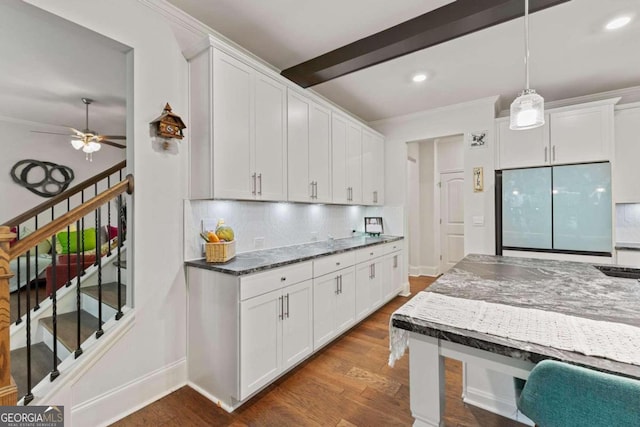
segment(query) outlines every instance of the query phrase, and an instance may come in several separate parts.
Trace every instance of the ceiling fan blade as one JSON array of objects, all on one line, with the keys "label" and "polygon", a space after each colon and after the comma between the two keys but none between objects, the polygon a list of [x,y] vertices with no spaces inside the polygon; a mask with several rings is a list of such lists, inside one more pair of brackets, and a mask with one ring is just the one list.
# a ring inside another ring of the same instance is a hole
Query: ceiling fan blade
[{"label": "ceiling fan blade", "polygon": [[85,133],[78,130],[74,128],[70,128],[72,131],[76,133],[76,136],[81,137],[81,138],[85,136],[86,135]]},{"label": "ceiling fan blade", "polygon": [[100,138],[112,140],[126,140],[126,136],[122,135],[99,135]]},{"label": "ceiling fan blade", "polygon": [[31,130],[32,133],[39,133],[46,134],[59,135],[70,136],[74,136],[76,135],[71,135],[67,133],[61,133],[53,132],[41,131]]},{"label": "ceiling fan blade", "polygon": [[119,144],[112,141],[106,140],[105,141],[104,139],[100,141],[100,143],[114,147],[122,149],[125,149],[126,147],[125,145]]}]

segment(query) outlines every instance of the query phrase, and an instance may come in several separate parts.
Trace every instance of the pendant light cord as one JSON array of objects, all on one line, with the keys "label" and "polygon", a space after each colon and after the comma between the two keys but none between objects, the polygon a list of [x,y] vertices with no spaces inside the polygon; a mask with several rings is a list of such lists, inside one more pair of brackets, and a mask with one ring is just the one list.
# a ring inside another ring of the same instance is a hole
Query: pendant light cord
[{"label": "pendant light cord", "polygon": [[529,19],[528,15],[529,5],[529,0],[525,0],[524,28],[525,30],[525,72],[526,90],[529,90]]}]

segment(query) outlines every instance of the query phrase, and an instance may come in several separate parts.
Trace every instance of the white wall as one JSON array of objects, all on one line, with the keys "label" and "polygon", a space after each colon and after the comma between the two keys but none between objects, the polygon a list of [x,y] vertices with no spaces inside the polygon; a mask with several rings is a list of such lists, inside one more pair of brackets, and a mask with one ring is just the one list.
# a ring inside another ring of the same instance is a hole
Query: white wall
[{"label": "white wall", "polygon": [[[125,152],[121,149],[105,146],[98,152],[94,154],[92,162],[87,161],[83,152],[74,150],[69,142],[71,138],[65,136],[34,133],[30,131],[43,129],[41,124],[25,122],[4,117],[0,117],[0,134],[5,142],[3,146],[3,153],[0,157],[0,191],[3,201],[0,205],[0,223],[5,222],[49,199],[35,194],[14,182],[10,175],[11,168],[20,160],[31,159],[51,162],[69,167],[73,170],[75,178],[67,188],[70,188],[125,159]],[[29,173],[29,182],[36,182],[43,177],[40,168],[35,168]],[[61,128],[52,128],[51,131],[61,132]],[[87,191],[87,197],[93,196],[93,191]],[[50,216],[48,211],[46,217]]]},{"label": "white wall", "polygon": [[435,242],[435,219],[434,198],[436,193],[435,170],[435,146],[432,140],[427,141],[423,141],[419,143],[420,160],[420,168],[419,172],[420,180],[420,209],[419,213],[420,229],[420,275],[436,276],[437,272],[437,256],[435,252],[436,247]]},{"label": "white wall", "polygon": [[[186,119],[188,112],[188,81],[187,64],[168,25],[161,17],[140,2],[128,0],[28,0],[33,4],[132,47],[133,76],[129,86],[132,96],[128,98],[127,159],[135,179],[135,192],[133,196],[133,272],[135,307],[135,322],[132,329],[101,359],[70,386],[51,399],[50,403],[64,405],[68,418],[70,409],[75,415],[73,425],[101,425],[184,383],[186,379],[185,360],[186,350],[185,277],[182,260],[183,199],[187,195],[186,175],[189,142],[184,140],[176,153],[154,151],[150,140],[149,122],[159,115],[166,102],[170,102],[174,111]],[[79,411],[89,405],[91,410]],[[133,394],[134,384],[139,386]]]},{"label": "white wall", "polygon": [[421,241],[420,218],[420,182],[419,178],[420,162],[420,157],[419,144],[415,142],[408,144],[408,159],[407,163],[408,171],[408,201],[407,205],[408,215],[408,231],[409,269],[409,276],[420,276]]},{"label": "white wall", "polygon": [[[473,149],[465,142],[464,153],[464,169],[466,185],[465,196],[465,253],[478,253],[493,254],[495,237],[493,217],[494,211],[494,147],[495,143],[494,128],[495,108],[497,97],[492,97],[471,102],[373,122],[369,124],[385,135],[385,146],[386,170],[393,170],[398,172],[393,174],[386,174],[385,185],[386,203],[392,206],[407,206],[406,162],[407,154],[407,142],[441,137],[445,135],[465,134],[472,132],[484,130],[488,131],[487,143],[483,148]],[[484,192],[474,193],[472,186],[472,169],[478,166],[484,167]],[[484,222],[483,226],[472,226],[474,216],[482,217]],[[408,222],[405,217],[405,227]]]}]

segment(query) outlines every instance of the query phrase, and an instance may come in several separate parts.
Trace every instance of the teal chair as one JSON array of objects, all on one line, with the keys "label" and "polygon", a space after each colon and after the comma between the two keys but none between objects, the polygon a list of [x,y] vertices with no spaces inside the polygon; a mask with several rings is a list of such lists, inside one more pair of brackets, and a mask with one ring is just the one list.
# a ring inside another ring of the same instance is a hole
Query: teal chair
[{"label": "teal chair", "polygon": [[640,381],[600,372],[556,361],[546,360],[537,364],[532,371],[521,392],[518,401],[518,409],[540,427],[569,427],[573,426],[606,427],[640,427]]}]

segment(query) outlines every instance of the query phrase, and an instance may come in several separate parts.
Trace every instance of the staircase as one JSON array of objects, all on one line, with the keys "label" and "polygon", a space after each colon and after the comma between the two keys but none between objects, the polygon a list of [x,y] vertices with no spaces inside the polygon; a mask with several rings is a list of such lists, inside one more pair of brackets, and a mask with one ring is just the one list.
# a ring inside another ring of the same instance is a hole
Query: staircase
[{"label": "staircase", "polygon": [[[96,283],[97,268],[94,268],[81,277],[80,294],[80,326],[78,330],[77,289],[75,284],[58,291],[58,312],[56,317],[57,329],[57,365],[69,357],[75,357],[77,348],[82,348],[82,344],[99,330],[99,320],[100,296],[99,287]],[[41,341],[31,345],[31,382],[32,386],[45,379],[50,380],[53,366],[54,346],[53,316],[37,316],[37,312],[32,314],[31,328],[36,330],[36,335]],[[21,398],[28,393],[28,363],[27,346],[11,350],[11,371],[18,390],[18,397]],[[108,320],[114,318],[118,311],[118,281],[102,283],[102,318]],[[107,264],[102,266],[102,273],[109,277],[117,276],[117,268],[126,269],[126,261],[117,262],[117,257],[112,257]],[[122,283],[120,289],[123,307],[126,303],[126,284]],[[40,303],[42,312],[46,312],[51,302],[50,298]],[[78,346],[78,337],[80,337],[80,346]],[[16,334],[21,333],[15,329]]]}]

